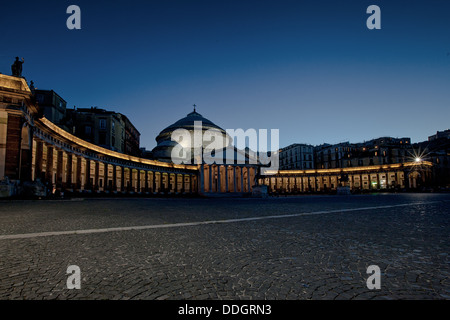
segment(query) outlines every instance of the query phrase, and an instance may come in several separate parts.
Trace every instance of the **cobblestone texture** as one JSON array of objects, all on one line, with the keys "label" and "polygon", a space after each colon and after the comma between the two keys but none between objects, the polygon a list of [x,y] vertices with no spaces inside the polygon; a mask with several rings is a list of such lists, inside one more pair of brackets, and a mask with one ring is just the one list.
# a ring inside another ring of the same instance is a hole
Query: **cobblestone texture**
[{"label": "cobblestone texture", "polygon": [[[39,237],[26,239],[0,240],[0,299],[216,299],[277,299],[284,300],[307,299],[449,299],[449,229],[450,195],[438,194],[409,194],[403,195],[321,196],[306,196],[293,198],[251,199],[82,199],[55,201],[0,201],[0,235],[55,231],[162,224],[239,218],[377,206],[416,203],[410,206],[301,216],[230,223],[88,234]],[[381,290],[369,290],[365,284],[368,276],[366,272],[368,265],[378,265],[381,270]],[[81,290],[69,290],[66,286],[68,265],[78,265],[81,270]]]}]

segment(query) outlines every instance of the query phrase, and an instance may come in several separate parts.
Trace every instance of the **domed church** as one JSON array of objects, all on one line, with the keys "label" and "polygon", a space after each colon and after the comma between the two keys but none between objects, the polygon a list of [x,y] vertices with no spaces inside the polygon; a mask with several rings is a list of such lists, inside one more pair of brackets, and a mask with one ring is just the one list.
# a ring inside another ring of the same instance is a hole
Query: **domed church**
[{"label": "domed church", "polygon": [[195,153],[194,151],[195,145],[194,136],[196,132],[196,128],[199,135],[199,146],[203,149],[207,148],[210,142],[203,139],[206,132],[213,133],[214,137],[222,140],[220,146],[227,149],[231,144],[231,139],[225,130],[215,124],[211,121],[205,118],[194,109],[194,111],[190,113],[185,117],[177,121],[160,132],[156,138],[157,146],[152,150],[152,154],[155,160],[167,162],[174,162],[176,156],[173,151],[173,150],[179,143],[173,139],[174,133],[178,132],[183,133],[183,132],[191,138],[190,141],[181,141],[180,144],[186,144],[182,147],[186,147],[191,155],[191,159],[184,159],[191,163],[194,163],[193,158]]},{"label": "domed church", "polygon": [[[257,157],[250,154],[244,150],[237,149],[233,144],[233,138],[229,136],[225,130],[197,112],[194,105],[194,110],[179,120],[162,130],[156,138],[157,145],[151,152],[155,160],[173,163],[196,164],[199,168],[199,190],[201,194],[208,193],[241,193],[252,192],[252,188],[256,183],[258,168]],[[182,134],[182,140],[175,139]]]}]

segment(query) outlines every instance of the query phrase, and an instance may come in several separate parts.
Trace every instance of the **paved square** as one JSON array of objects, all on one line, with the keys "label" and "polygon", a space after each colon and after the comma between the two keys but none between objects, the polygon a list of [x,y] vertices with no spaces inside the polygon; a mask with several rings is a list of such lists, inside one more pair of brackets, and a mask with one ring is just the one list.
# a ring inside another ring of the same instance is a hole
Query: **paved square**
[{"label": "paved square", "polygon": [[[308,196],[262,199],[137,199],[80,199],[49,201],[0,201],[0,299],[283,299],[449,299],[449,232],[450,194],[380,194],[351,196]],[[375,264],[381,269],[381,289],[369,290],[366,285],[367,267]],[[67,289],[68,265],[78,265],[81,271],[81,289]]]}]

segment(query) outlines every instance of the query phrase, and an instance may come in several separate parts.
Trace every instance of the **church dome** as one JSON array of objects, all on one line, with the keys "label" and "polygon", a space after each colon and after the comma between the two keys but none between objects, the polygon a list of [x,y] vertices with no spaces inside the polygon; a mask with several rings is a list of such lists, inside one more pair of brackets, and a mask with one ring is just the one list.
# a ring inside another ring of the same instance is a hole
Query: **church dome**
[{"label": "church dome", "polygon": [[216,129],[225,132],[224,130],[215,124],[211,121],[203,117],[202,115],[195,111],[194,111],[190,113],[185,117],[177,121],[163,130],[156,139],[158,141],[158,137],[168,132],[172,132],[177,129],[185,129],[189,130],[194,129],[194,122],[197,121],[201,121],[202,123],[203,128],[212,129]]},{"label": "church dome", "polygon": [[[194,111],[190,113],[185,117],[179,120],[162,130],[156,138],[157,146],[152,151],[153,157],[157,160],[169,162],[172,162],[172,149],[179,143],[172,140],[172,135],[176,130],[181,129],[187,130],[190,134],[192,139],[190,144],[192,153],[193,154],[194,143],[193,139],[195,127],[195,122],[201,122],[202,128],[202,138],[205,131],[209,130],[223,139],[223,147],[227,147],[230,143],[230,138],[225,130],[215,124],[211,121],[205,118],[194,109]],[[211,144],[208,138],[208,141],[203,141],[202,145],[205,147]]]}]

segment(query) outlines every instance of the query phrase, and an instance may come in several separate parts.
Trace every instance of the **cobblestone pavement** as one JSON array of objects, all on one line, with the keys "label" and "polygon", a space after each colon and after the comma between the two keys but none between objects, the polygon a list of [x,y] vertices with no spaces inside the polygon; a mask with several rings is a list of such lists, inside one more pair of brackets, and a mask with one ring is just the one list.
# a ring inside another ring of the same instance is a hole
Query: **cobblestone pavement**
[{"label": "cobblestone pavement", "polygon": [[[450,194],[380,194],[351,196],[304,196],[284,198],[252,199],[81,199],[46,201],[0,201],[0,299],[281,299],[449,299],[449,233]],[[379,265],[381,272],[381,289],[368,290],[366,283],[368,265]],[[70,264],[81,268],[81,289],[68,290],[66,270]],[[85,233],[47,234],[41,232],[91,230]],[[158,226],[139,229],[108,229],[135,226]],[[17,236],[13,238],[4,237],[32,233],[31,237]]]}]

